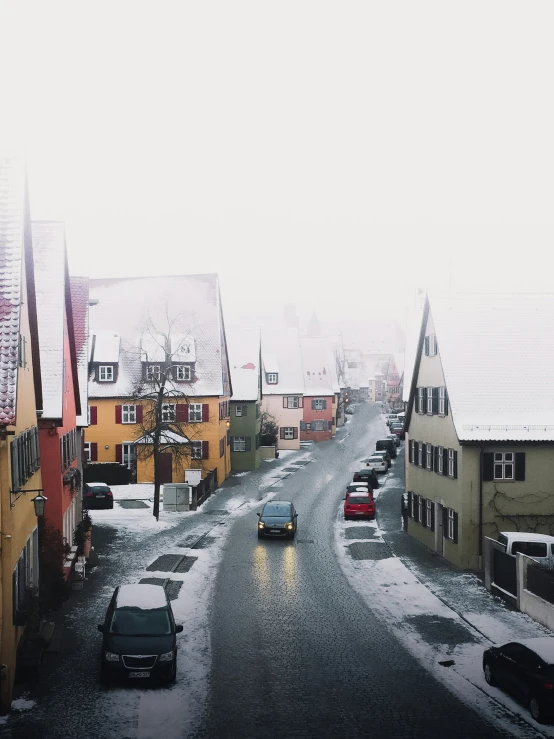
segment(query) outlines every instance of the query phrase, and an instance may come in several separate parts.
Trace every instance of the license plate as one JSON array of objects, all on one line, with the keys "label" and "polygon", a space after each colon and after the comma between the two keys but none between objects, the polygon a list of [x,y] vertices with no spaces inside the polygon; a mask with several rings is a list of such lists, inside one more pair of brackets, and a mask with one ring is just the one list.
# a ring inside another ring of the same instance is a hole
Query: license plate
[{"label": "license plate", "polygon": [[271,528],[270,533],[281,533],[281,529],[272,529]]},{"label": "license plate", "polygon": [[130,678],[146,678],[150,677],[150,672],[148,671],[142,671],[138,672],[130,672],[129,675]]},{"label": "license plate", "polygon": [[97,493],[96,498],[104,498],[107,497],[103,494],[98,494]]}]

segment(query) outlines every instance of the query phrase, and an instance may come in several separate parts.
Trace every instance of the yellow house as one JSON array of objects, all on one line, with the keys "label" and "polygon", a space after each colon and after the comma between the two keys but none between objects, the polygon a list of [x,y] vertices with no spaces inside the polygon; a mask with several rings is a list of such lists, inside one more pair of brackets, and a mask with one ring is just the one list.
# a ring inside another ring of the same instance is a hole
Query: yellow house
[{"label": "yellow house", "polygon": [[[204,479],[210,472],[211,484],[219,485],[230,474],[229,413],[231,386],[225,334],[217,274],[202,275],[90,280],[89,424],[85,436],[85,453],[89,462],[121,462],[128,466],[137,482],[154,482],[151,435],[156,428],[163,432],[164,443],[158,472],[161,483],[183,481],[187,468],[200,468]],[[154,418],[156,405],[160,406],[160,418]]]},{"label": "yellow house", "polygon": [[28,600],[30,587],[38,587],[38,537],[37,520],[32,500],[42,488],[37,420],[42,404],[36,304],[30,219],[28,205],[25,161],[18,157],[2,157],[0,161],[0,304],[2,308],[0,315],[0,533],[0,709],[3,714],[9,710],[15,674],[17,649],[24,630],[21,614]]}]

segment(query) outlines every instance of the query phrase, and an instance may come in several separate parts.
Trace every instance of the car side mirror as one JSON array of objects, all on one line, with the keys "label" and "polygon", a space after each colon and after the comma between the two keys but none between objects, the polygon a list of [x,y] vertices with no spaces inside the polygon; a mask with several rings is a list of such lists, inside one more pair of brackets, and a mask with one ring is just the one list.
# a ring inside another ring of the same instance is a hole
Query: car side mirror
[{"label": "car side mirror", "polygon": [[182,633],[184,628],[182,624],[176,624],[175,627],[175,633]]},{"label": "car side mirror", "polygon": [[99,632],[104,633],[104,625],[99,623],[97,627]]},{"label": "car side mirror", "polygon": [[298,516],[297,512],[296,514],[295,512],[294,517],[297,518]]},{"label": "car side mirror", "polygon": [[261,513],[259,512],[258,511],[256,515],[259,517],[260,517]]}]

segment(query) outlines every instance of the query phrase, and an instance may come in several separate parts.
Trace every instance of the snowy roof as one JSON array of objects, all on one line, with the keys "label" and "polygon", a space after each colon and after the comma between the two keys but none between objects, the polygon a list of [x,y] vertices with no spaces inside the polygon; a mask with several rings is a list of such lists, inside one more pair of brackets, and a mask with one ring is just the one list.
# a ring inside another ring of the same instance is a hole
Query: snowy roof
[{"label": "snowy roof", "polygon": [[91,362],[117,363],[119,360],[121,337],[116,333],[104,331],[95,331],[93,334],[93,340],[91,343]]},{"label": "snowy roof", "polygon": [[[264,369],[262,380],[262,395],[276,395],[289,394],[302,395],[304,391],[304,386],[299,334],[297,329],[262,330],[262,361]],[[266,373],[276,371],[274,367],[278,367],[278,383],[274,385],[266,383]]]},{"label": "snowy roof", "polygon": [[25,209],[25,161],[18,157],[0,157],[0,424],[14,424],[16,416],[20,314],[20,305],[22,297],[22,286],[21,282],[23,262]]},{"label": "snowy roof", "polygon": [[77,355],[77,369],[81,406],[81,414],[77,416],[76,422],[78,427],[87,426],[88,422],[87,406],[88,402],[88,390],[87,386],[88,376],[88,314],[89,308],[88,304],[89,296],[88,277],[70,277],[70,284],[76,355]]},{"label": "snowy roof", "polygon": [[408,403],[419,341],[425,301],[423,296],[416,296],[415,302],[408,314],[406,332],[406,343],[404,357],[403,401]]},{"label": "snowy roof", "polygon": [[196,361],[195,336],[179,334],[170,336],[170,351],[172,360],[178,362],[188,362],[193,363]]},{"label": "snowy roof", "polygon": [[546,637],[539,637],[524,639],[520,639],[517,643],[524,645],[536,653],[548,664],[554,664],[554,637],[544,636]]},{"label": "snowy roof", "polygon": [[226,331],[231,376],[233,385],[233,400],[248,401],[254,401],[258,399],[260,394],[260,329],[234,329]]},{"label": "snowy roof", "polygon": [[332,349],[332,343],[325,337],[301,337],[300,343],[304,381],[304,396],[326,395],[330,396],[340,392],[336,368],[336,361]]},{"label": "snowy roof", "polygon": [[402,376],[404,369],[405,357],[404,353],[394,353],[393,356],[394,362],[397,372],[400,378]]},{"label": "snowy roof", "polygon": [[[189,439],[183,434],[179,434],[167,429],[161,431],[160,440],[161,444],[189,444]],[[141,444],[153,444],[153,438],[151,434],[146,434],[136,439],[134,443]]]},{"label": "snowy roof", "polygon": [[35,285],[36,293],[43,394],[43,419],[59,419],[63,417],[64,367],[65,270],[65,228],[63,222],[47,221],[32,221],[32,230],[35,272]]},{"label": "snowy roof", "polygon": [[[515,441],[554,441],[554,379],[549,371],[554,355],[554,294],[452,294],[429,296],[430,314],[433,320],[453,421],[460,441],[500,440]],[[531,371],[532,366],[544,371]]]},{"label": "snowy roof", "polygon": [[[120,335],[119,363],[114,384],[89,380],[89,395],[94,398],[130,396],[142,375],[140,356],[141,337],[148,333],[155,336],[194,337],[195,364],[193,381],[180,383],[184,394],[191,397],[220,396],[229,393],[228,367],[218,278],[216,274],[155,277],[95,279],[90,281],[90,296],[98,302],[90,309],[90,334],[97,336],[108,334]],[[108,361],[105,357],[99,360],[95,349],[94,361]]]},{"label": "snowy roof", "polygon": [[142,584],[132,584],[119,586],[116,603],[116,608],[129,607],[133,607],[146,610],[167,607],[167,598],[165,590],[162,585]]}]

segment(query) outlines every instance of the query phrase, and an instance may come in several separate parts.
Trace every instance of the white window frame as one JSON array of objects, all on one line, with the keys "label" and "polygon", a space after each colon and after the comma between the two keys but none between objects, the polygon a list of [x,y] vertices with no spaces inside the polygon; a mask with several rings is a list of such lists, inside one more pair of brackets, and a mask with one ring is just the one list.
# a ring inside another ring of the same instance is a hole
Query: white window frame
[{"label": "white window frame", "polygon": [[284,440],[293,440],[294,438],[294,427],[284,427]]},{"label": "white window frame", "polygon": [[423,442],[419,441],[421,442],[416,442],[418,445],[418,466],[422,468],[426,465],[424,465],[423,452]]},{"label": "white window frame", "polygon": [[203,458],[203,442],[196,440],[191,442],[191,459],[200,460]]},{"label": "white window frame", "polygon": [[267,373],[267,384],[278,384],[278,373]]},{"label": "white window frame", "polygon": [[418,497],[418,520],[420,524],[423,524],[423,498],[420,494]]},{"label": "white window frame", "polygon": [[420,413],[424,413],[425,411],[425,393],[424,395],[425,388],[423,387],[419,387],[418,390],[418,412]]},{"label": "white window frame", "polygon": [[287,408],[290,409],[298,409],[299,407],[299,396],[287,396]]},{"label": "white window frame", "polygon": [[444,416],[446,409],[446,387],[439,387],[438,398],[438,414]]},{"label": "white window frame", "polygon": [[242,409],[242,405],[238,404],[235,407],[235,416],[237,417],[241,417],[243,416]]},{"label": "white window frame", "polygon": [[122,462],[128,469],[133,470],[135,465],[132,463],[136,462],[136,444],[133,442],[122,442]]},{"label": "white window frame", "polygon": [[189,406],[189,422],[197,423],[202,421],[202,403],[190,403]]},{"label": "white window frame", "polygon": [[426,449],[426,469],[428,470],[432,470],[433,466],[433,447],[429,444],[427,444]]},{"label": "white window frame", "polygon": [[437,454],[438,456],[438,467],[437,472],[442,475],[444,475],[444,466],[443,461],[444,457],[443,455],[444,451],[444,447],[440,446],[439,445]]},{"label": "white window frame", "polygon": [[415,508],[416,502],[415,500],[416,496],[413,492],[412,494],[411,499],[411,518],[414,519],[415,519]]},{"label": "white window frame", "polygon": [[232,438],[232,452],[246,452],[246,436],[236,436]]},{"label": "white window frame", "polygon": [[151,364],[146,366],[146,381],[160,381],[161,377],[161,365],[157,364]]},{"label": "white window frame", "polygon": [[162,422],[167,422],[171,423],[176,421],[176,404],[170,403],[164,403],[162,406]]},{"label": "white window frame", "polygon": [[323,406],[324,400],[323,398],[315,398],[314,401],[314,410],[324,410]]},{"label": "white window frame", "polygon": [[453,540],[454,540],[454,513],[453,509],[447,508],[447,538]]},{"label": "white window frame", "polygon": [[114,370],[113,366],[109,365],[99,365],[98,382],[114,382]]},{"label": "white window frame", "polygon": [[85,459],[87,462],[91,462],[92,443],[90,442],[84,442],[84,453]]},{"label": "white window frame", "polygon": [[176,381],[190,381],[192,377],[191,367],[187,365],[181,366],[176,366]]},{"label": "white window frame", "polygon": [[450,477],[454,477],[454,466],[455,450],[449,448],[448,451],[448,476]]},{"label": "white window frame", "polygon": [[[311,422],[311,431],[315,431],[319,432],[327,430],[327,426],[328,424],[326,420],[322,419],[316,419]],[[317,423],[317,427],[313,427],[316,425]],[[320,429],[319,426],[323,426]]]},{"label": "white window frame", "polygon": [[427,391],[426,410],[427,414],[433,414],[433,387],[427,387]]},{"label": "white window frame", "polygon": [[[494,452],[493,473],[493,479],[496,481],[515,481],[515,452]],[[500,476],[496,474],[499,468],[500,470]],[[511,468],[511,474],[508,473],[509,468]]]},{"label": "white window frame", "polygon": [[136,424],[136,405],[130,404],[123,404],[122,407],[122,424]]},{"label": "white window frame", "polygon": [[432,526],[432,509],[433,503],[431,500],[427,499],[426,504],[426,524],[427,528],[431,528]]}]

